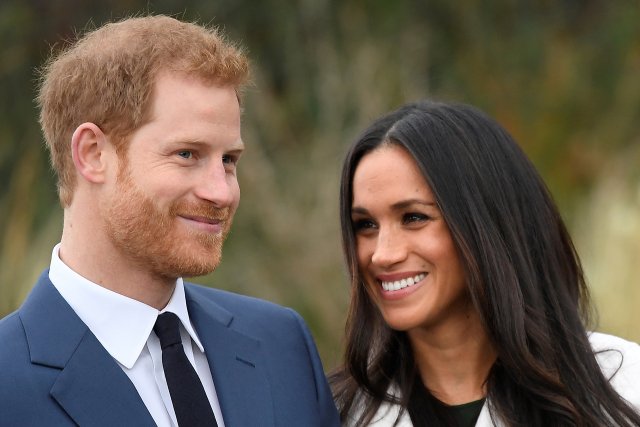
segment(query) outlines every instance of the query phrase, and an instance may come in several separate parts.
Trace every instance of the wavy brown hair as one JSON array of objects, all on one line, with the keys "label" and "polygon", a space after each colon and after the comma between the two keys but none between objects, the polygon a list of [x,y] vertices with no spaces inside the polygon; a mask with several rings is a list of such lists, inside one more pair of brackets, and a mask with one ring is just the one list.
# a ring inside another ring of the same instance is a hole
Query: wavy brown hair
[{"label": "wavy brown hair", "polygon": [[[391,143],[403,147],[412,155],[433,192],[450,231],[465,270],[468,290],[485,330],[497,353],[497,359],[485,380],[491,416],[511,426],[640,426],[640,416],[614,390],[600,370],[585,329],[590,325],[591,305],[580,262],[570,237],[547,188],[532,164],[510,135],[494,120],[472,106],[425,101],[407,105],[376,120],[352,145],[344,162],[340,193],[340,213],[344,250],[351,281],[351,301],[346,328],[346,348],[343,367],[334,372],[330,379],[342,418],[358,413],[357,425],[366,425],[384,400],[407,407],[416,379],[417,370],[406,334],[389,328],[368,295],[358,268],[354,230],[351,220],[354,172],[363,156],[382,144]],[[433,425],[442,425],[438,415],[434,413],[429,416]],[[397,397],[387,394],[392,384],[399,390]]]},{"label": "wavy brown hair", "polygon": [[70,204],[75,186],[75,176],[70,147],[71,137],[76,127],[85,122],[93,122],[107,135],[120,153],[124,152],[126,137],[148,121],[155,78],[161,72],[179,72],[194,76],[208,83],[233,86],[238,93],[249,78],[248,60],[239,48],[226,40],[216,29],[185,22],[166,16],[159,15],[130,18],[108,24],[89,32],[50,57],[42,69],[38,100],[40,108],[40,121],[47,146],[51,154],[51,163],[58,177],[58,192],[63,208]]}]

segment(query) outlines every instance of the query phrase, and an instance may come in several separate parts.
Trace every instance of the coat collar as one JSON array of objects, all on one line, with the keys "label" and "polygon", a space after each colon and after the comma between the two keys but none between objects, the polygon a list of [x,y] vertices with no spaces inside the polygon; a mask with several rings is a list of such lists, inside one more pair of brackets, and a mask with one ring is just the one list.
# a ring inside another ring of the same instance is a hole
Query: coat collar
[{"label": "coat collar", "polygon": [[[19,312],[29,346],[31,363],[59,371],[50,391],[51,395],[78,425],[155,425],[152,418],[128,377],[66,302],[48,279],[48,269],[41,276]],[[184,285],[190,317],[206,352],[225,422],[229,425],[273,426],[275,422],[270,387],[259,340],[238,331],[233,327],[234,316],[216,303],[202,289],[192,285]]]},{"label": "coat collar", "polygon": [[[387,402],[382,402],[369,426],[376,427],[384,427],[388,426],[403,427],[413,427],[408,411],[404,411],[398,420],[401,409],[400,405]],[[485,401],[475,425],[475,427],[505,427],[499,420],[494,421],[491,417],[489,406],[491,402]],[[348,426],[355,425],[354,421],[360,414],[357,409],[355,413],[346,424]],[[396,395],[398,391],[393,387],[389,392]]]}]

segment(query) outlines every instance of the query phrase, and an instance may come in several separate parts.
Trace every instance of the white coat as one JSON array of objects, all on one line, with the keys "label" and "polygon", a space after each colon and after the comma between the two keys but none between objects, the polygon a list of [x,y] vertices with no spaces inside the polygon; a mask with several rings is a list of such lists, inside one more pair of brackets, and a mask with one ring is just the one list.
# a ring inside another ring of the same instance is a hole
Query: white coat
[{"label": "white coat", "polygon": [[[594,332],[589,337],[592,347],[597,353],[597,360],[603,373],[620,396],[633,405],[636,411],[640,413],[640,345],[615,336]],[[399,405],[387,403],[381,405],[369,426],[376,427],[393,427],[401,409]],[[485,403],[477,420],[476,427],[504,427],[498,420],[494,423],[490,416],[488,404]],[[396,427],[412,427],[411,419],[405,410]],[[345,422],[345,427],[354,425],[350,422]]]}]

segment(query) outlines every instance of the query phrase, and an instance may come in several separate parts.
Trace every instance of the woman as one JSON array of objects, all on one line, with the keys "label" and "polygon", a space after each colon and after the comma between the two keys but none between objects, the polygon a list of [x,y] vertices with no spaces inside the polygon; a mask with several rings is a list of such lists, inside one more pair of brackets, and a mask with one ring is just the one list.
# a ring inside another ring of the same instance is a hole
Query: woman
[{"label": "woman", "polygon": [[344,425],[413,426],[640,426],[640,345],[607,335],[586,332],[590,313],[589,297],[578,256],[544,182],[509,134],[497,123],[471,106],[419,101],[377,119],[352,146],[343,165],[340,206],[344,248],[352,286],[344,366],[330,378]]}]

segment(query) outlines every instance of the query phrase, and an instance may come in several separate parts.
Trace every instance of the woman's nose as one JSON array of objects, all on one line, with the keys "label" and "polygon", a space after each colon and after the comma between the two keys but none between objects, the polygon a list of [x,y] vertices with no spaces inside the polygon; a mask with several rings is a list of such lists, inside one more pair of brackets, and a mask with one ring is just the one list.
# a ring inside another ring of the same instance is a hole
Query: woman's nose
[{"label": "woman's nose", "polygon": [[380,267],[385,268],[402,261],[406,258],[407,253],[406,244],[402,235],[391,229],[383,229],[381,228],[379,233],[374,252],[372,256],[372,263]]}]

